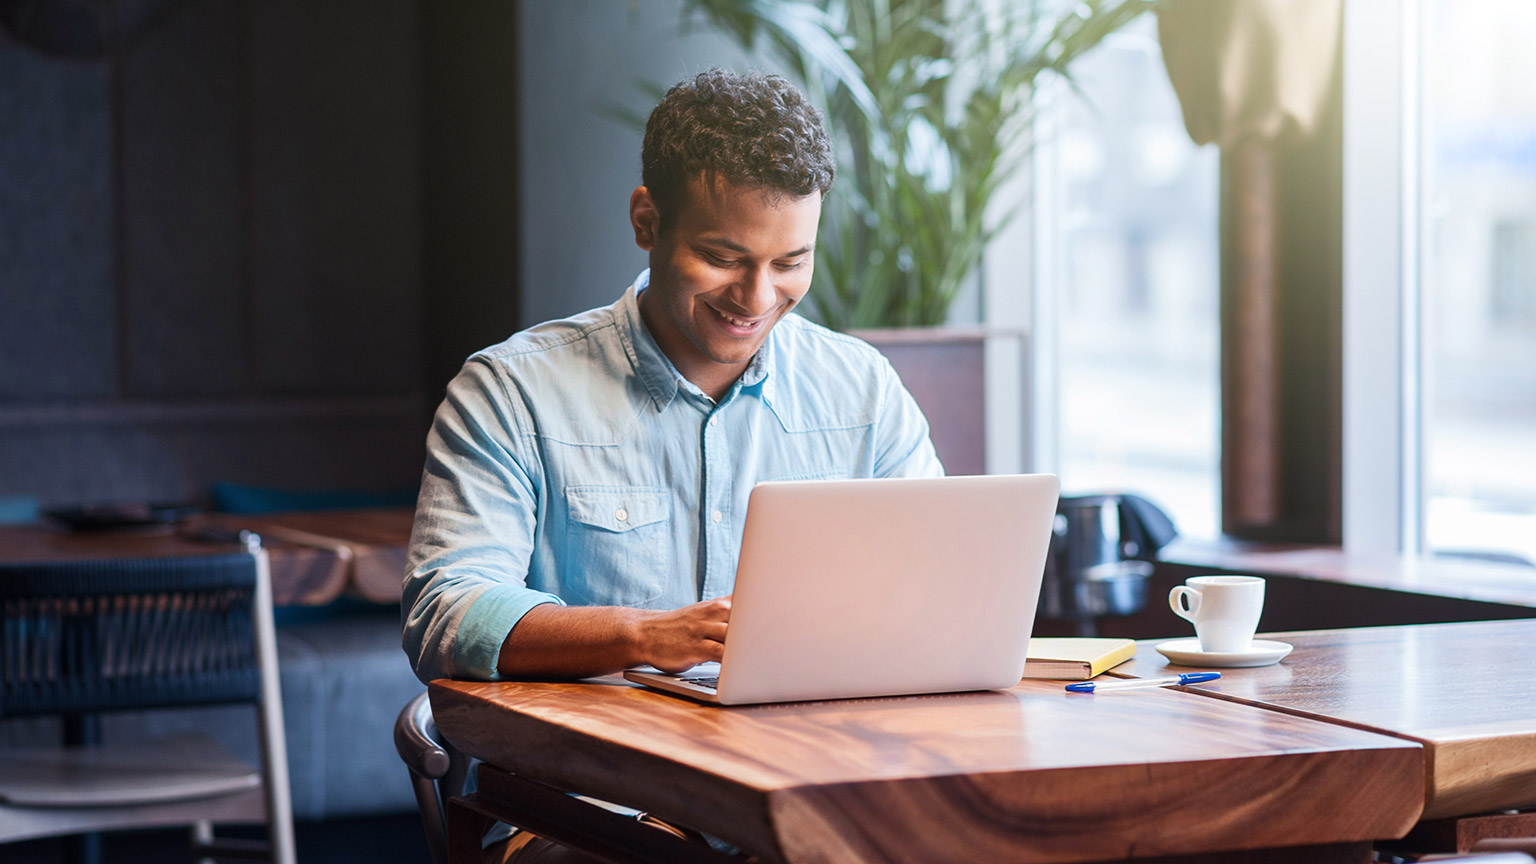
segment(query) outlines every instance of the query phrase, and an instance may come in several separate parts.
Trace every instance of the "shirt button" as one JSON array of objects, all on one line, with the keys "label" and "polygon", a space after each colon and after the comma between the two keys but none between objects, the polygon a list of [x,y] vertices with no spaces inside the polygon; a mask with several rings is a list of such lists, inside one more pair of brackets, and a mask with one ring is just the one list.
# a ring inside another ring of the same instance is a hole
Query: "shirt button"
[{"label": "shirt button", "polygon": [[708,426],[712,428],[716,427],[718,424],[718,415],[712,415],[708,421]]},{"label": "shirt button", "polygon": [[714,510],[711,517],[713,522],[718,523],[722,522],[723,517],[723,513],[719,510]]},{"label": "shirt button", "polygon": [[627,521],[629,515],[626,509],[620,507],[615,513],[615,518],[620,522]]}]

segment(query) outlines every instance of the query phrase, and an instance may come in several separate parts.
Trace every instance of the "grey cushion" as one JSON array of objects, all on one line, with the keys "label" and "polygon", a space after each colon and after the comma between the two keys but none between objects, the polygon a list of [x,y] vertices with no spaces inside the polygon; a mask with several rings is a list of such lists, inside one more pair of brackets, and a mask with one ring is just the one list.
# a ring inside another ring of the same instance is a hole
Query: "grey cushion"
[{"label": "grey cushion", "polygon": [[393,748],[393,722],[404,705],[424,689],[415,676],[401,648],[400,616],[396,607],[371,607],[358,611],[285,624],[279,631],[284,701],[295,815],[304,819],[416,810],[406,769]]}]

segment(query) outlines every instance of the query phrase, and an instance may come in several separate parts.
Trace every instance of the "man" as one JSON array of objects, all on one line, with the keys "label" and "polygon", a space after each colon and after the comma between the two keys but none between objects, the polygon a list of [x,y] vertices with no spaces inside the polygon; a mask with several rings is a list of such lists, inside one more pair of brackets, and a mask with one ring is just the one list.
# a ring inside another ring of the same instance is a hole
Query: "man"
[{"label": "man", "polygon": [[714,70],[673,87],[649,117],[642,150],[642,185],[631,194],[629,212],[637,246],[649,252],[649,267],[614,305],[534,327],[472,356],[450,385],[432,426],[404,587],[404,646],[420,678],[584,677],[644,664],[676,672],[721,657],[748,494],[759,480],[940,475],[925,419],[885,359],[870,346],[790,314],[810,288],[821,203],[834,178],[833,152],[817,112],[781,77]]},{"label": "man", "polygon": [[941,474],[924,418],[884,358],[868,345],[789,314],[809,290],[821,202],[834,177],[833,152],[817,112],[783,78],[715,70],[675,86],[649,117],[642,150],[643,184],[630,197],[630,216],[637,244],[649,253],[650,267],[614,305],[532,328],[473,356],[450,385],[431,432],[404,588],[404,646],[420,677],[587,676],[647,663],[669,671],[720,658],[748,493],[758,480]]}]

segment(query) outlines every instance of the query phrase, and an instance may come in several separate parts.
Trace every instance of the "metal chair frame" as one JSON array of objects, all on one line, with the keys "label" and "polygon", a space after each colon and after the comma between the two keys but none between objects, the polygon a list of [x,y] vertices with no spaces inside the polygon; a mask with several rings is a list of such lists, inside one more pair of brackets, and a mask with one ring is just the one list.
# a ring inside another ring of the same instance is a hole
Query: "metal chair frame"
[{"label": "metal chair frame", "polygon": [[[184,771],[189,784],[173,793],[156,786],[157,770],[172,767],[145,762],[163,748],[140,742],[99,744],[86,735],[85,747],[25,748],[25,758],[50,770],[45,781],[12,775],[0,795],[0,842],[150,826],[190,825],[193,853],[196,858],[266,858],[278,864],[294,864],[296,856],[268,560],[257,536],[246,534],[243,551],[233,555],[0,565],[0,600],[4,601],[3,636],[0,640],[0,718],[29,715],[60,715],[69,727],[89,729],[99,712],[239,702],[254,702],[261,755],[259,782],[244,779],[253,770],[209,741],[208,779]],[[270,835],[265,845],[214,837],[214,822],[264,822]]]},{"label": "metal chair frame", "polygon": [[448,860],[445,799],[462,794],[469,772],[469,760],[450,746],[439,733],[435,724],[427,691],[423,691],[409,702],[398,715],[394,730],[394,740],[397,753],[408,768],[413,790],[434,864],[445,864]]}]

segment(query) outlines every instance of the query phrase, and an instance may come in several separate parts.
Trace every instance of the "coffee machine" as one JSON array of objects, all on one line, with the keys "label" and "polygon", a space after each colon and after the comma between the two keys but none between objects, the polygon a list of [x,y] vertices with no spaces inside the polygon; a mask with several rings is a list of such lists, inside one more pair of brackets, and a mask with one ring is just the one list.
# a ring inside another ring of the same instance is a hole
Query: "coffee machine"
[{"label": "coffee machine", "polygon": [[1147,584],[1157,551],[1178,534],[1171,519],[1151,501],[1133,494],[1093,494],[1060,497],[1042,587],[1040,613],[1043,617],[1072,621],[1079,636],[1096,636],[1099,617],[1133,615],[1145,606]]}]

